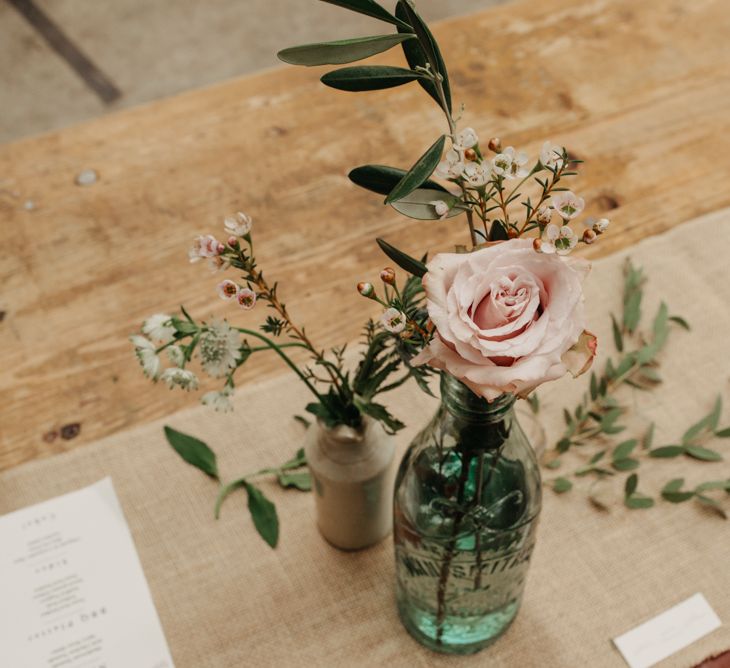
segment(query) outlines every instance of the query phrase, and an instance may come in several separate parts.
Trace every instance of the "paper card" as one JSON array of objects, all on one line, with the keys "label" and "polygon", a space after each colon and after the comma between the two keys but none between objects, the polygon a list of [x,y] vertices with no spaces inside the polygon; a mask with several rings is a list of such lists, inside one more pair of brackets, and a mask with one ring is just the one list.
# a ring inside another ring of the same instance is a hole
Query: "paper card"
[{"label": "paper card", "polygon": [[613,640],[615,645],[631,668],[648,668],[665,658],[686,647],[721,626],[721,621],[702,594],[698,593],[677,605]]},{"label": "paper card", "polygon": [[91,486],[0,517],[0,666],[19,668],[173,668],[173,662],[125,518],[109,477]]}]

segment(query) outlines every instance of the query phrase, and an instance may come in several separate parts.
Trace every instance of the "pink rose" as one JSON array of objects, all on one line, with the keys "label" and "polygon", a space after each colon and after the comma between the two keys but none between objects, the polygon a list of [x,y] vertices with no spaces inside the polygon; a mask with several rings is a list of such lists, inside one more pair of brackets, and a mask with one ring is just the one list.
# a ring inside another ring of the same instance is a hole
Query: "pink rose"
[{"label": "pink rose", "polygon": [[413,360],[414,364],[428,364],[451,374],[466,384],[474,392],[490,401],[503,393],[513,393],[523,397],[544,382],[557,379],[569,371],[576,377],[590,368],[596,349],[596,337],[585,331],[582,283],[590,268],[589,262],[535,252],[531,239],[514,239],[496,243],[478,251],[462,254],[446,253],[437,255],[428,263],[428,272],[423,278],[429,315],[437,331],[427,347]]}]

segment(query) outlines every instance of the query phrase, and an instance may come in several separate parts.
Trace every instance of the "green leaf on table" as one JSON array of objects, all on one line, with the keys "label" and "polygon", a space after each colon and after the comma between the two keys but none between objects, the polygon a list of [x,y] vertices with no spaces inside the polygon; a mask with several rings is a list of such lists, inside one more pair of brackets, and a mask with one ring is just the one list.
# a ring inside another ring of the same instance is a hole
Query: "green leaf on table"
[{"label": "green leaf on table", "polygon": [[643,366],[641,369],[641,373],[642,379],[650,382],[651,383],[661,383],[662,379],[658,373],[654,368],[647,366]]},{"label": "green leaf on table", "polygon": [[282,471],[277,475],[277,479],[280,485],[285,488],[295,488],[301,491],[310,491],[312,488],[312,479],[308,470],[303,470],[299,471]]},{"label": "green leaf on table", "polygon": [[258,532],[265,541],[273,548],[277,545],[279,534],[279,522],[275,506],[265,496],[259,489],[250,483],[246,483],[245,486],[248,493],[248,507],[252,517],[255,526]]},{"label": "green leaf on table", "polygon": [[[417,40],[410,40],[402,44],[402,48],[407,61],[411,69],[430,65],[431,71],[441,76],[446,106],[445,112],[451,113],[452,103],[448,73],[435,38],[426,24],[406,0],[398,0],[395,16],[409,26],[417,36]],[[443,108],[443,103],[438,93],[437,87],[433,81],[426,79],[421,79],[418,84]],[[399,32],[405,32],[409,29],[398,27]]]},{"label": "green leaf on table", "polygon": [[711,497],[701,494],[697,494],[696,499],[702,504],[709,509],[713,511],[725,519],[728,519],[728,513],[719,502],[715,499]]},{"label": "green leaf on table", "polygon": [[412,192],[420,186],[431,176],[441,159],[445,144],[446,137],[442,135],[430,146],[396,185],[388,195],[385,200],[385,204],[390,204],[396,202]]},{"label": "green leaf on table", "polygon": [[306,456],[303,448],[300,448],[293,457],[282,465],[280,469],[284,470],[298,468],[303,466],[307,463],[306,460]]},{"label": "green leaf on table", "polygon": [[724,490],[730,493],[730,479],[726,480],[710,481],[703,483],[699,484],[695,489],[696,492],[700,492],[714,490]]},{"label": "green leaf on table", "polygon": [[711,449],[700,446],[691,445],[685,447],[685,453],[695,459],[712,462],[724,460],[721,454]]},{"label": "green leaf on table", "polygon": [[571,490],[573,485],[571,481],[563,477],[559,477],[554,480],[552,488],[556,493],[561,494]]},{"label": "green leaf on table", "polygon": [[590,377],[589,389],[591,398],[594,401],[598,398],[598,380],[594,371],[592,371]]},{"label": "green leaf on table", "polygon": [[348,9],[352,11],[396,25],[410,30],[410,26],[404,23],[389,12],[373,0],[321,0],[324,2]]},{"label": "green leaf on table", "polygon": [[615,346],[618,352],[623,352],[624,348],[624,344],[623,335],[620,328],[615,316],[611,314],[612,325],[613,335]]},{"label": "green leaf on table", "polygon": [[441,218],[436,212],[434,205],[430,202],[440,200],[446,203],[450,209],[444,218],[451,218],[460,215],[464,212],[464,208],[460,204],[460,200],[456,197],[448,193],[445,193],[440,190],[419,188],[395,202],[391,202],[391,206],[400,213],[414,219],[421,220],[437,220]]},{"label": "green leaf on table", "polygon": [[647,429],[642,439],[642,448],[645,450],[649,450],[653,443],[655,428],[655,424],[656,423],[652,422]]},{"label": "green leaf on table", "polygon": [[624,306],[623,324],[628,332],[633,333],[638,325],[641,315],[641,307],[642,293],[639,291],[634,291],[629,294]]},{"label": "green leaf on table", "polygon": [[679,325],[686,330],[689,331],[691,330],[689,323],[683,318],[679,316],[669,316],[669,320]]},{"label": "green leaf on table", "polygon": [[730,438],[730,427],[729,427],[721,429],[715,432],[715,436],[721,438]]},{"label": "green leaf on table", "polygon": [[164,433],[169,443],[178,454],[188,463],[194,466],[213,478],[218,478],[217,462],[215,453],[209,448],[207,444],[194,437],[176,430],[168,426],[164,426]]},{"label": "green leaf on table", "polygon": [[625,496],[627,497],[632,495],[636,490],[638,486],[638,475],[634,473],[626,478],[625,489]]},{"label": "green leaf on table", "polygon": [[649,456],[655,458],[672,458],[684,454],[685,448],[679,445],[668,445],[649,450]]},{"label": "green leaf on table", "polygon": [[545,462],[545,467],[549,469],[556,469],[560,467],[561,466],[561,462],[559,458],[549,460],[546,464]]},{"label": "green leaf on table", "polygon": [[611,464],[613,468],[619,471],[627,471],[637,469],[640,465],[640,461],[636,459],[632,458],[622,458],[624,459],[613,460]]},{"label": "green leaf on table", "polygon": [[392,88],[409,83],[418,79],[423,78],[423,74],[405,68],[386,66],[356,66],[341,69],[330,72],[321,77],[321,82],[329,87],[344,91],[357,92],[377,90]]},{"label": "green leaf on table", "polygon": [[235,490],[246,486],[247,482],[245,478],[240,478],[220,487],[216,500],[214,508],[214,515],[215,519],[219,519],[222,505],[228,496]]},{"label": "green leaf on table", "polygon": [[[389,194],[398,183],[405,175],[407,171],[397,168],[380,165],[364,165],[353,169],[349,172],[348,176],[351,181],[357,185],[372,192],[383,195]],[[421,185],[428,189],[435,190],[445,193],[450,194],[443,186],[432,180],[428,179]]]},{"label": "green leaf on table", "polygon": [[589,462],[590,465],[595,464],[603,458],[607,451],[605,449],[598,452],[592,456]]},{"label": "green leaf on table", "polygon": [[668,482],[663,488],[661,494],[666,501],[677,504],[688,500],[695,496],[695,492],[691,491],[681,491],[684,484],[684,478],[677,478]]},{"label": "green leaf on table", "polygon": [[638,444],[638,439],[630,439],[625,441],[624,441],[616,446],[612,453],[612,459],[615,461],[624,459],[628,457]]},{"label": "green leaf on table", "polygon": [[422,277],[426,274],[428,270],[426,265],[422,262],[410,256],[396,248],[381,238],[377,238],[376,241],[383,252],[394,262],[401,268],[415,276]]},{"label": "green leaf on table", "polygon": [[370,36],[329,42],[307,44],[288,48],[278,52],[277,56],[280,60],[293,65],[313,66],[333,64],[344,64],[360,60],[385,51],[408,40],[414,39],[415,35],[411,33],[394,34]]},{"label": "green leaf on table", "polygon": [[634,493],[626,497],[624,503],[630,509],[645,509],[654,506],[654,500],[651,498],[635,492]]}]

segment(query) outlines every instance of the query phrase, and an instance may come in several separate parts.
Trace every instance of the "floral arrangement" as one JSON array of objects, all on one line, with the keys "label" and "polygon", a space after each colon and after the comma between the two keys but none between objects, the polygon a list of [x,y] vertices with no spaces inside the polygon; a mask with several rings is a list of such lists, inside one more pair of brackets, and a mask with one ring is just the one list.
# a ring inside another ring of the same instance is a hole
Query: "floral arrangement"
[{"label": "floral arrangement", "polygon": [[385,202],[406,216],[421,220],[435,220],[465,215],[471,246],[458,246],[454,253],[438,253],[427,265],[379,239],[378,244],[395,263],[423,282],[427,307],[404,304],[394,280],[388,283],[394,289],[382,295],[368,282],[357,286],[361,294],[384,305],[383,321],[399,325],[390,331],[413,355],[407,361],[414,369],[424,364],[451,374],[489,401],[506,392],[525,397],[540,384],[571,372],[576,376],[589,368],[596,350],[596,338],[585,329],[582,283],[590,267],[586,261],[566,257],[579,243],[592,244],[608,229],[608,219],[585,219],[582,233],[573,229],[584,210],[585,201],[563,185],[577,162],[564,147],[545,141],[538,159],[531,161],[526,153],[493,138],[484,144],[471,126],[459,130],[453,112],[448,73],[433,35],[408,0],[398,0],[394,15],[370,0],[331,0],[335,4],[394,25],[398,33],[289,48],[278,53],[285,62],[307,66],[350,63],[400,44],[410,68],[371,65],[347,67],[325,74],[320,80],[329,87],[354,92],[381,89],[417,82],[444,112],[448,127],[408,170],[370,164],[353,169],[348,176],[357,185],[385,196]]},{"label": "floral arrangement", "polygon": [[[224,219],[224,229],[229,236],[225,244],[211,235],[197,236],[189,253],[190,263],[206,260],[214,273],[230,269],[239,271],[239,280],[223,279],[216,288],[219,297],[244,311],[250,311],[262,301],[275,313],[267,316],[259,331],[249,328],[231,326],[227,320],[197,321],[182,307],[179,315],[156,314],[145,320],[140,333],[130,337],[145,375],[152,380],[188,391],[199,389],[199,378],[188,366],[198,356],[203,372],[215,379],[223,379],[223,388],[203,394],[202,403],[224,412],[232,409],[231,399],[235,386],[235,374],[255,353],[271,351],[278,355],[303,383],[316,400],[305,407],[328,427],[344,425],[357,429],[361,428],[363,414],[381,422],[387,432],[393,433],[405,426],[384,405],[375,401],[376,396],[397,388],[412,376],[423,376],[424,372],[409,367],[401,371],[404,344],[390,335],[403,330],[403,324],[391,317],[384,317],[380,324],[368,319],[364,327],[363,344],[358,365],[352,372],[345,369],[344,357],[346,346],[332,348],[326,353],[314,344],[303,327],[295,324],[286,306],[279,298],[278,283],[271,284],[258,267],[254,253],[251,218],[240,212]],[[402,292],[395,289],[404,308],[414,308],[423,298],[419,281],[413,280],[406,283]],[[310,363],[300,367],[289,355],[292,349],[303,349],[309,355]],[[383,280],[394,285],[394,271],[384,270]],[[164,369],[161,355],[164,351],[171,365]],[[399,378],[391,378],[401,370]],[[393,297],[386,289],[388,300]]]}]

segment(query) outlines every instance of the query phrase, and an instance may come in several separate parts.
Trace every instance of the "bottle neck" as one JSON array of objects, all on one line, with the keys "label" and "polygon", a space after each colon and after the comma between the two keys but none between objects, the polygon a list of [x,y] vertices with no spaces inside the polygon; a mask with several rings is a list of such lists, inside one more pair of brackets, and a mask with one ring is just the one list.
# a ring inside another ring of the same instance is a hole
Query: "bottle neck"
[{"label": "bottle neck", "polygon": [[442,371],[440,384],[442,405],[449,413],[461,422],[479,424],[493,424],[502,422],[512,415],[515,399],[513,394],[506,393],[489,402],[482,397],[477,395],[463,383],[448,373]]}]

